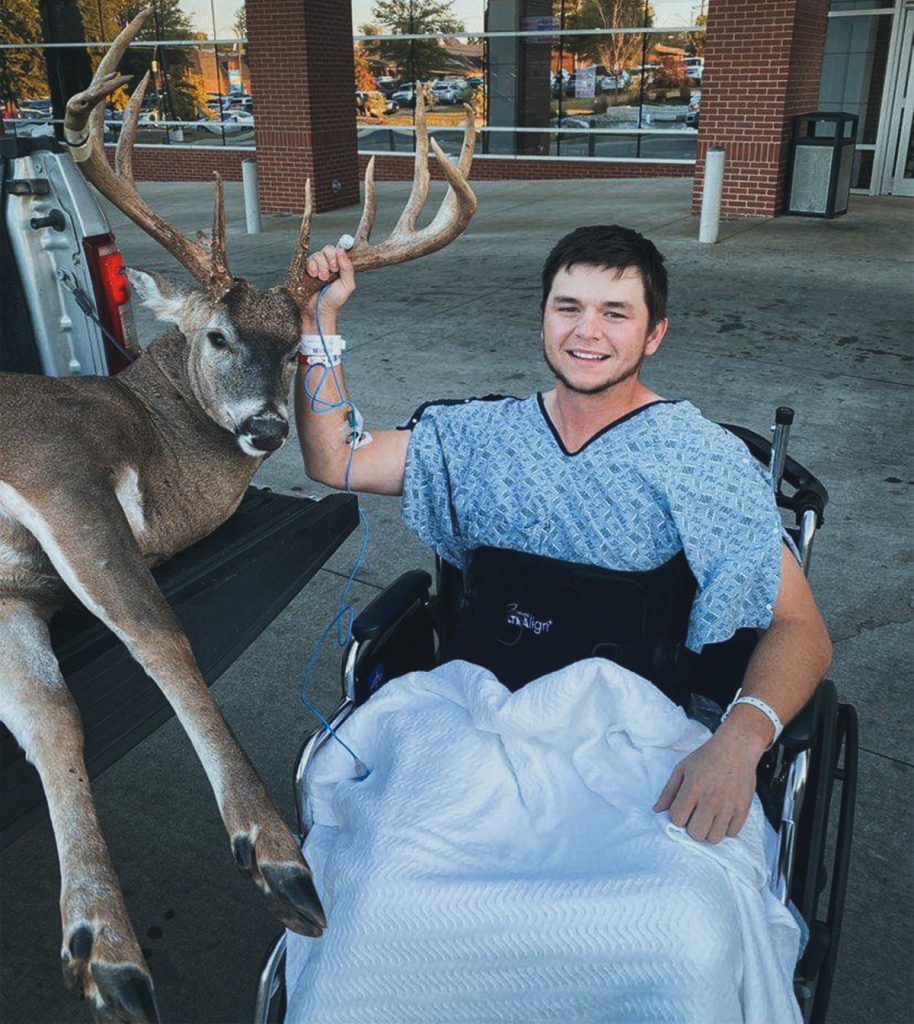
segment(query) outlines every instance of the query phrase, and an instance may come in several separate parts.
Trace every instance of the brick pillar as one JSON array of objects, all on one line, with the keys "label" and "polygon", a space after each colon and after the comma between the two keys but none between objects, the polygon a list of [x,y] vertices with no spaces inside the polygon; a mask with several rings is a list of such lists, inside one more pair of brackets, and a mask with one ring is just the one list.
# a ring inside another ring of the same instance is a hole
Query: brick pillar
[{"label": "brick pillar", "polygon": [[355,119],[352,21],[350,0],[246,0],[252,91],[255,100],[256,154],[263,212],[302,212],[305,181],[310,176],[317,212],[359,203],[358,164]]},{"label": "brick pillar", "polygon": [[710,146],[722,145],[727,149],[721,213],[727,217],[775,216],[782,212],[793,115],[817,109],[829,0],[712,0],[709,7],[702,86],[702,103],[692,212],[700,211],[705,153]]}]

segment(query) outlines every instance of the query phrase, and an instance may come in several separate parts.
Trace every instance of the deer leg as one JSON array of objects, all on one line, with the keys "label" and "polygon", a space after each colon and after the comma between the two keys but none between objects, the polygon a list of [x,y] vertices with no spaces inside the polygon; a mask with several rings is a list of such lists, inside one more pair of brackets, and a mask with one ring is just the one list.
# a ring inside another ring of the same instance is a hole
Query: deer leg
[{"label": "deer leg", "polygon": [[190,739],[213,788],[238,867],[256,881],[273,911],[288,928],[310,937],[320,936],[326,923],[312,877],[297,845],[206,685],[186,637],[146,566],[120,505],[109,489],[85,480],[80,490],[54,495],[26,495],[7,485],[0,485],[0,502],[36,537],[62,579],[86,607],[111,628],[162,690]]},{"label": "deer leg", "polygon": [[158,1022],[159,1018],[152,982],[138,943],[101,832],[83,758],[83,736],[79,712],[61,676],[51,646],[45,621],[26,603],[2,597],[0,601],[0,634],[3,638],[0,659],[0,716],[41,775],[56,841],[61,874],[62,958],[65,983],[70,987],[80,983],[99,1021]]}]

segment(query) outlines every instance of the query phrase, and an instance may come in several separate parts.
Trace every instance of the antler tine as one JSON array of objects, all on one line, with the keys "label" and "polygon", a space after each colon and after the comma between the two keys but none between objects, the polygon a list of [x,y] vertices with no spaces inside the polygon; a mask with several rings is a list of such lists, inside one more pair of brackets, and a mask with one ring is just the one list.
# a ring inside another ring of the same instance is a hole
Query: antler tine
[{"label": "antler tine", "polygon": [[120,33],[103,59],[89,88],[72,97],[67,105],[64,134],[74,160],[80,165],[84,175],[103,195],[176,258],[202,286],[211,291],[225,290],[232,282],[224,256],[224,240],[221,257],[211,255],[212,249],[193,242],[149,207],[137,191],[132,179],[131,147],[135,141],[140,99],[134,109],[129,103],[124,125],[126,136],[119,143],[116,161],[122,175],[116,174],[108,164],[103,145],[103,102],[107,96],[130,80],[129,76],[118,76],[114,71],[125,50],[152,14],[151,6],[136,16]]},{"label": "antler tine", "polygon": [[316,282],[308,276],[305,269],[309,254],[310,237],[313,209],[311,179],[307,178],[305,185],[305,197],[304,210],[297,243],[289,268],[287,280],[287,289],[299,303],[306,302],[320,287],[320,282]]},{"label": "antler tine", "polygon": [[[367,270],[408,261],[435,252],[450,243],[464,231],[476,209],[477,200],[467,180],[471,165],[475,140],[475,122],[472,109],[467,106],[463,147],[458,165],[454,166],[433,138],[430,143],[450,187],[431,223],[421,230],[400,231],[417,194],[418,172],[414,177],[414,186],[407,204],[407,208],[391,236],[383,242],[373,245],[356,245],[349,253],[357,270]],[[417,140],[421,128],[426,140],[422,152],[427,152],[428,136],[423,117],[421,124],[417,115]],[[420,157],[420,147],[417,141],[417,165]]]},{"label": "antler tine", "polygon": [[225,280],[231,281],[231,274],[229,270],[226,251],[226,221],[224,195],[224,186],[222,177],[218,172],[214,172],[214,204],[213,227],[210,248],[211,274],[210,290],[217,290]]},{"label": "antler tine", "polygon": [[132,158],[141,107],[150,78],[150,72],[147,72],[132,94],[123,115],[122,128],[118,140],[115,157],[115,168],[118,176],[132,183],[133,179]]},{"label": "antler tine", "polygon": [[375,157],[372,155],[366,168],[365,179],[365,195],[362,215],[355,236],[355,246],[366,244],[370,238],[370,234],[373,228],[377,209],[377,198],[374,177]]},{"label": "antler tine", "polygon": [[429,142],[425,104],[427,86],[420,84],[416,90],[415,101],[415,155],[413,184],[409,198],[393,231],[391,237],[412,234],[415,230],[418,217],[427,200],[430,178],[428,163],[428,146]]}]

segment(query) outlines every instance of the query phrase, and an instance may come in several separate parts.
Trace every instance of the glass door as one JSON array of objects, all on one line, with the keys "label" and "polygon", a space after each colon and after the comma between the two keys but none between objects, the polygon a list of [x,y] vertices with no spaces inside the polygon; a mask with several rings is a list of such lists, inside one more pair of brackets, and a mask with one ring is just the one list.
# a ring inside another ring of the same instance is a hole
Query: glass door
[{"label": "glass door", "polygon": [[914,196],[914,9],[906,4],[895,98],[891,122],[892,140],[887,169],[885,190],[895,195]]}]

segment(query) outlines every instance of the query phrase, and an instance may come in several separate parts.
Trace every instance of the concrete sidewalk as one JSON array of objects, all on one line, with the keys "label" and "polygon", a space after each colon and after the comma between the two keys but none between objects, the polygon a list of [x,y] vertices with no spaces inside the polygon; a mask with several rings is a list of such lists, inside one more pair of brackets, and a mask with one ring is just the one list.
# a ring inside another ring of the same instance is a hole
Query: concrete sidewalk
[{"label": "concrete sidewalk", "polygon": [[[415,263],[364,275],[343,320],[349,382],[369,425],[392,426],[426,399],[500,392],[523,395],[550,383],[538,346],[539,273],[547,249],[563,232],[584,223],[624,223],[652,237],[666,256],[671,278],[671,330],[646,374],[650,386],[667,397],[688,397],[710,417],[766,432],[777,404],[797,410],[790,453],[816,473],[831,492],[827,520],[814,552],[811,579],[835,642],[834,678],[842,698],[856,703],[861,721],[860,789],[849,894],[830,1021],[883,1023],[910,1021],[914,1004],[911,969],[912,865],[912,688],[911,538],[914,461],[912,454],[912,201],[852,198],[849,215],[834,222],[794,218],[724,224],[718,246],[699,246],[687,180],[481,183],[478,212],[466,236],[444,252]],[[210,790],[185,736],[173,720],[101,776],[94,785],[100,815],[138,936],[148,955],[165,1021],[225,1024],[250,1020],[262,951],[279,930],[252,886],[235,872]],[[310,720],[298,701],[298,686],[307,654],[333,613],[359,541],[353,537],[275,623],[213,688],[228,718],[290,821],[291,765]],[[44,822],[0,857],[0,1015],[5,1022],[89,1021],[91,1013],[60,985],[57,868],[50,826]],[[405,568],[430,565],[430,556],[399,524],[396,500],[369,498],[370,556],[351,592],[358,608]],[[227,186],[231,260],[234,271],[263,286],[282,282],[298,227],[295,218],[271,218],[261,236],[245,236],[240,186]],[[155,208],[189,233],[209,224],[210,189],[204,185],[147,184],[140,189]],[[298,448],[289,444],[262,469],[258,482],[286,492],[319,493],[303,476]],[[111,221],[130,264],[173,272],[171,259],[116,212]],[[337,702],[339,652],[331,640],[321,655],[311,692],[325,709]],[[409,189],[403,183],[383,183],[376,237],[391,228]],[[315,218],[315,243],[353,231],[359,214],[353,208]],[[156,328],[141,317],[146,338]]]}]

